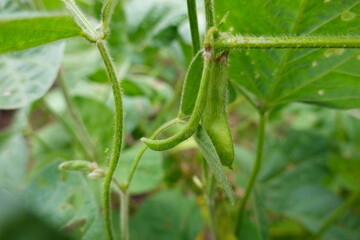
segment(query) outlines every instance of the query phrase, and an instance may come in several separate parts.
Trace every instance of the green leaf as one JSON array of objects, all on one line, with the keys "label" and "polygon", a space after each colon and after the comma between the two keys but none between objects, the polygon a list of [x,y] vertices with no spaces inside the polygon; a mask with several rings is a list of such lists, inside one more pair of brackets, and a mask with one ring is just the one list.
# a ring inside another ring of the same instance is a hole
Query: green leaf
[{"label": "green leaf", "polygon": [[[129,189],[131,193],[138,194],[150,191],[157,187],[162,180],[164,176],[164,171],[162,167],[162,161],[163,159],[161,153],[159,152],[148,149],[143,155],[134,175]],[[130,170],[136,155],[140,148],[140,146],[138,145],[122,152],[121,155],[116,173],[116,178],[121,182],[125,182]]]},{"label": "green leaf", "polygon": [[213,145],[209,137],[204,129],[200,126],[199,126],[195,135],[195,139],[199,146],[200,150],[214,174],[216,179],[223,188],[225,192],[226,195],[232,204],[234,201],[234,194],[231,186],[223,168],[214,146]]},{"label": "green leaf", "polygon": [[77,239],[100,239],[104,234],[104,227],[100,213],[100,209],[98,205],[94,194],[88,183],[80,173],[66,173],[58,170],[59,161],[56,161],[42,171],[39,175],[32,179],[21,195],[25,202],[24,203],[41,217],[47,220],[48,223],[69,233]]},{"label": "green leaf", "polygon": [[0,188],[4,188],[11,191],[15,191],[19,189],[25,180],[28,158],[28,149],[25,141],[23,137],[19,135],[15,135],[8,137],[1,137],[0,142]]},{"label": "green leaf", "polygon": [[183,87],[181,101],[181,113],[186,114],[191,114],[194,108],[198,93],[200,85],[201,77],[202,77],[203,63],[202,53],[200,50],[195,56],[191,62],[188,68],[188,71],[186,75]]},{"label": "green leaf", "polygon": [[0,109],[11,109],[20,108],[30,104],[44,95],[52,85],[57,75],[63,55],[64,47],[64,43],[54,43],[45,46],[37,47],[32,49],[0,55],[0,89],[2,89],[0,96]]},{"label": "green leaf", "polygon": [[[129,37],[132,42],[143,47],[155,41],[159,34],[168,35],[164,32],[170,31],[173,34],[173,27],[178,25],[182,20],[186,18],[186,4],[179,0],[172,1],[160,0],[150,0],[146,1],[138,0],[130,1],[124,6],[129,30]],[[177,35],[171,34],[171,40]]]},{"label": "green leaf", "polygon": [[[360,107],[360,88],[359,54],[359,50],[343,49],[333,49],[319,50],[315,49],[285,50],[270,49],[268,50],[251,50],[233,51],[230,56],[230,77],[257,96],[259,103],[264,103],[271,107],[281,104],[295,101],[319,104],[324,106],[345,109]],[[265,0],[253,1],[223,1],[217,0],[216,4],[219,16],[223,16],[230,9],[230,13],[223,30],[231,30],[237,34],[268,35],[280,34],[307,35],[349,35],[358,34],[360,30],[360,19],[357,15],[360,11],[360,0],[334,1],[315,0],[307,1],[278,0],[270,1]],[[354,13],[353,17],[349,19],[349,12]],[[236,11],[231,11],[233,9],[239,9]]]},{"label": "green leaf", "polygon": [[[24,239],[31,240],[48,239],[67,240],[71,239],[48,224],[47,220],[39,218],[32,210],[31,208],[27,209],[25,208],[20,200],[14,196],[11,196],[8,192],[0,190],[0,204],[2,207],[0,218],[0,239],[11,239],[15,240]],[[21,230],[19,230],[19,226],[21,226]]]},{"label": "green leaf", "polygon": [[34,47],[58,40],[82,35],[81,31],[74,21],[71,16],[65,15],[53,15],[36,13],[32,14],[26,13],[28,14],[15,14],[2,16],[0,19],[0,53],[12,51],[16,51]]},{"label": "green leaf", "polygon": [[133,240],[140,240],[144,239],[151,240],[191,240],[196,239],[201,229],[201,218],[199,210],[193,197],[186,197],[177,190],[167,190],[155,194],[144,201],[133,218],[130,219],[131,235]]}]

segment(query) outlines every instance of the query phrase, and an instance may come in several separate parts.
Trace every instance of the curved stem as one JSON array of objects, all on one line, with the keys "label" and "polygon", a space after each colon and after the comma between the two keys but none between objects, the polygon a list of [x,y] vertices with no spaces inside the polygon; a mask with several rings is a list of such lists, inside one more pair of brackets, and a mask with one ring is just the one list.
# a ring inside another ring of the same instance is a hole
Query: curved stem
[{"label": "curved stem", "polygon": [[[127,182],[123,185],[122,184],[122,189],[128,189],[129,186],[131,182],[136,169],[139,163],[141,158],[148,147],[145,144],[139,151],[136,156],[128,176],[127,178]],[[183,121],[181,120],[176,118],[164,124],[157,129],[155,131],[151,136],[150,139],[154,139],[155,138],[161,133],[170,127],[178,123],[180,123]]]},{"label": "curved stem", "polygon": [[334,210],[322,225],[319,229],[313,236],[311,239],[314,240],[318,239],[336,220],[339,217],[343,214],[345,210],[346,210],[359,199],[360,195],[360,189],[358,189],[349,196],[339,207]]},{"label": "curved stem", "polygon": [[241,225],[242,220],[246,204],[249,198],[251,193],[258,174],[260,170],[261,166],[261,160],[262,162],[264,144],[265,136],[266,118],[266,114],[264,113],[260,113],[260,117],[258,133],[257,142],[257,148],[256,159],[250,176],[248,184],[247,183],[245,194],[240,204],[237,217],[236,232],[237,236],[240,231]]},{"label": "curved stem", "polygon": [[111,215],[110,208],[110,190],[112,178],[117,166],[120,155],[121,150],[123,141],[123,109],[121,89],[117,76],[116,77],[115,67],[105,42],[102,40],[98,40],[96,44],[99,50],[105,65],[107,71],[108,77],[111,82],[115,103],[115,122],[113,140],[113,146],[111,158],[109,165],[109,168],[106,175],[103,188],[103,197],[104,219],[107,235],[108,240],[113,240],[114,238],[112,227]]},{"label": "curved stem", "polygon": [[192,44],[194,55],[200,50],[200,39],[197,14],[196,0],[187,0],[187,6],[189,19],[191,34],[192,40]]},{"label": "curved stem", "polygon": [[210,58],[209,60],[205,59],[202,77],[200,85],[200,89],[197,97],[193,113],[190,118],[186,125],[185,125],[183,129],[173,136],[169,138],[160,140],[155,140],[144,138],[141,139],[148,147],[154,150],[159,151],[166,150],[171,148],[175,146],[192,136],[196,130],[202,117],[206,104],[206,100],[208,88],[209,76],[210,71],[212,63],[212,61]]},{"label": "curved stem", "polygon": [[224,35],[216,40],[213,44],[213,48],[215,49],[258,48],[360,48],[360,37],[352,36],[240,36],[242,35],[234,36]]}]

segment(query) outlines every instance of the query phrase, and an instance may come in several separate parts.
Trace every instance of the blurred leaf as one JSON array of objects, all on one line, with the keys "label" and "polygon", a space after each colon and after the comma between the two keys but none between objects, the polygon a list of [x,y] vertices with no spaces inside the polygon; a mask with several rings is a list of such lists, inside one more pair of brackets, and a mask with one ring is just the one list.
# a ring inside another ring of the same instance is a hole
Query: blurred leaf
[{"label": "blurred leaf", "polygon": [[11,109],[20,108],[27,105],[43,96],[53,83],[56,77],[61,61],[63,55],[64,45],[63,43],[55,43],[44,46],[38,47],[32,49],[0,55],[0,89],[2,89],[0,96],[0,109]]},{"label": "blurred leaf", "polygon": [[137,212],[130,220],[131,231],[132,239],[137,240],[147,239],[148,240],[191,240],[195,239],[201,228],[201,219],[198,206],[197,206],[193,197],[186,197],[177,190],[167,190],[154,194],[143,202]]},{"label": "blurred leaf", "polygon": [[34,240],[46,240],[50,239],[63,240],[67,240],[71,239],[58,231],[47,223],[47,221],[38,217],[31,209],[24,208],[20,201],[15,197],[10,195],[6,192],[0,190],[0,204],[2,208],[0,216],[0,239],[23,240],[21,239]]},{"label": "blurred leaf", "polygon": [[37,46],[58,40],[71,37],[80,36],[81,32],[80,28],[75,23],[71,16],[65,15],[54,15],[34,13],[32,14],[27,13],[25,14],[17,14],[2,16],[0,19],[0,26],[1,30],[0,35],[0,53],[12,51],[17,51]]},{"label": "blurred leaf", "polygon": [[[182,20],[186,18],[186,6],[183,1],[177,0],[173,1],[161,0],[149,0],[145,1],[139,0],[129,1],[125,6],[126,19],[128,24],[129,34],[130,39],[133,43],[138,44],[143,47],[151,43],[152,40],[155,39],[158,34],[169,35],[163,31],[167,30],[172,31],[172,26],[177,26],[180,22]],[[171,37],[175,37],[173,33]]]},{"label": "blurred leaf", "polygon": [[[130,187],[130,192],[134,194],[138,194],[150,191],[157,187],[162,180],[164,176],[164,171],[162,167],[162,162],[163,158],[161,153],[159,152],[148,149],[143,155],[132,180]],[[116,178],[121,182],[125,182],[130,170],[136,155],[140,148],[140,146],[138,145],[126,150],[122,152],[120,158],[118,167],[116,173]]]},{"label": "blurred leaf", "polygon": [[194,108],[195,104],[197,98],[201,80],[202,75],[203,63],[203,56],[202,52],[198,52],[193,59],[190,64],[184,81],[181,100],[181,113],[186,114],[191,114]]},{"label": "blurred leaf", "polygon": [[198,144],[200,150],[214,174],[215,177],[218,182],[223,188],[225,192],[226,196],[227,196],[231,203],[234,203],[234,194],[232,188],[226,175],[222,165],[221,164],[219,157],[209,137],[204,129],[200,126],[199,126],[196,133],[195,138],[195,139]]},{"label": "blurred leaf", "polygon": [[[358,50],[344,49],[333,49],[319,50],[315,49],[287,50],[271,49],[267,50],[254,50],[232,51],[230,58],[230,77],[257,96],[259,101],[270,106],[296,101],[319,104],[328,107],[333,107],[345,109],[356,108],[360,107],[360,101],[358,97],[360,93]],[[276,34],[293,34],[300,35],[304,34],[321,35],[358,34],[360,30],[360,18],[356,17],[344,21],[343,14],[349,12],[357,14],[360,12],[360,0],[352,0],[342,1],[338,0],[328,1],[321,0],[303,1],[282,0],[268,1],[264,0],[254,1],[223,1],[217,0],[216,4],[219,16],[223,16],[230,9],[230,14],[224,27],[233,31],[237,34],[271,35]]]},{"label": "blurred leaf", "polygon": [[21,135],[12,135],[14,136],[4,137],[0,137],[0,189],[4,188],[11,191],[15,191],[19,190],[22,184],[24,184],[26,174],[28,159],[28,148],[24,139]]},{"label": "blurred leaf", "polygon": [[[76,237],[76,239],[100,239],[104,234],[104,229],[102,220],[96,200],[87,182],[81,174],[77,173],[66,173],[58,170],[59,161],[56,161],[46,168],[36,177],[32,180],[22,193],[22,198],[26,202],[25,206],[29,207],[43,218],[46,218],[48,223],[59,228],[61,227],[71,235]],[[81,224],[73,224],[76,222]]]}]

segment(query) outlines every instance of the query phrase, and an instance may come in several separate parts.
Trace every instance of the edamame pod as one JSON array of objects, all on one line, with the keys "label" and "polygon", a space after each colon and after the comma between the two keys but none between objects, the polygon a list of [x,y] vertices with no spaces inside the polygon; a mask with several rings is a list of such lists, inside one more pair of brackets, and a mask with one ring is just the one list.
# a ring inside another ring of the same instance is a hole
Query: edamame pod
[{"label": "edamame pod", "polygon": [[207,103],[201,123],[209,136],[223,165],[231,168],[234,157],[234,149],[230,130],[227,119],[226,111],[228,80],[228,65],[227,60],[228,56],[228,52],[223,52],[219,57],[215,59],[210,71],[210,77],[207,98]]}]

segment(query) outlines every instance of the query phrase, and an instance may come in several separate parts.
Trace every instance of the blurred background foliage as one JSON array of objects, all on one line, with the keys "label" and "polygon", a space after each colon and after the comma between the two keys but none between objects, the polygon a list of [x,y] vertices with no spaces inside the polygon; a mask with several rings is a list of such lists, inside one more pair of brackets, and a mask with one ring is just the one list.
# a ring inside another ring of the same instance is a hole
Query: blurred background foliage
[{"label": "blurred background foliage", "polygon": [[[277,106],[270,114],[263,165],[253,194],[247,207],[246,216],[239,239],[263,240],[306,239],[322,225],[328,215],[349,196],[360,189],[360,133],[359,110],[346,111],[320,107],[320,105],[350,109],[359,104],[353,99],[341,100],[342,93],[359,86],[359,74],[356,66],[358,51],[346,50],[330,61],[326,56],[326,50],[300,50],[289,53],[285,50],[247,50],[232,53],[230,60],[230,74],[232,85],[232,98],[227,110],[236,150],[234,171],[227,172],[238,198],[242,197],[254,159],[256,130],[258,123],[256,112],[239,91],[238,85],[243,86],[257,102]],[[101,212],[101,180],[87,178],[85,174],[59,172],[58,165],[63,161],[78,159],[97,160],[100,167],[105,167],[112,138],[114,106],[104,67],[95,48],[84,39],[75,38],[70,40],[56,42],[27,50],[0,55],[0,88],[1,92],[0,117],[0,239],[78,239],[97,240],[105,237]],[[124,95],[126,142],[116,174],[117,180],[122,181],[128,172],[139,146],[140,137],[149,136],[154,129],[177,114],[182,83],[188,65],[192,57],[191,40],[185,0],[127,0],[118,5],[111,27],[112,31],[109,40],[110,47],[122,84]],[[209,239],[205,201],[201,190],[193,180],[195,175],[201,180],[200,157],[194,139],[190,140],[167,152],[146,151],[134,176],[131,188],[130,221],[131,239],[161,239],[202,240]],[[341,28],[343,23],[336,18],[324,25],[316,21],[317,4],[305,10],[307,16],[297,27],[292,25],[302,1],[272,1],[261,8],[265,1],[220,1],[216,2],[218,20],[230,9],[230,14],[225,27],[228,31],[258,34],[312,33],[316,32],[329,34],[333,32],[359,33],[358,15],[348,28]],[[344,212],[321,238],[327,240],[360,240],[360,205],[358,201]],[[66,12],[60,0],[0,0],[0,17],[26,15],[36,11]],[[216,198],[216,227],[225,240],[234,238],[229,232],[234,225],[234,210],[220,190]],[[94,24],[98,26],[102,2],[98,0],[76,0]],[[349,82],[347,90],[342,89],[324,101],[319,98],[343,79]],[[112,198],[113,216],[118,227],[119,196],[114,190]],[[273,86],[280,65],[285,77],[279,79],[292,79],[291,84],[279,84],[279,89]],[[198,1],[198,14],[202,36],[205,28],[202,1]],[[359,12],[360,1],[348,0],[343,5],[355,13]],[[315,81],[317,85],[294,92],[300,82],[306,85],[306,81]],[[337,13],[333,11],[322,17],[324,21]],[[288,53],[288,62],[278,63]],[[298,102],[317,102],[313,106]],[[324,86],[324,82],[332,80],[332,84]],[[324,72],[331,67],[332,72]]]}]

